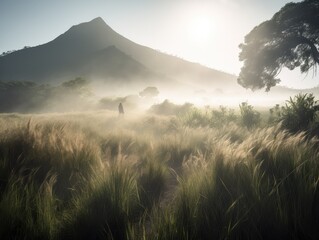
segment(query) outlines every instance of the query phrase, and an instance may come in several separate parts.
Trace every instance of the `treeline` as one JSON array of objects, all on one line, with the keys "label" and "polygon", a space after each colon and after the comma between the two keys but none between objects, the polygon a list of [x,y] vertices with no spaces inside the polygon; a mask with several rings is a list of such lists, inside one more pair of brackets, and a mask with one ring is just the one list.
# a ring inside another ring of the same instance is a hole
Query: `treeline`
[{"label": "treeline", "polygon": [[0,81],[0,112],[23,112],[21,113],[33,112],[60,111],[65,109],[72,110],[78,110],[88,104],[88,100],[92,93],[89,88],[88,81],[82,78],[77,78],[66,82],[65,82],[57,86],[52,86],[48,84],[39,84],[32,82],[24,82],[20,81],[6,82]]}]

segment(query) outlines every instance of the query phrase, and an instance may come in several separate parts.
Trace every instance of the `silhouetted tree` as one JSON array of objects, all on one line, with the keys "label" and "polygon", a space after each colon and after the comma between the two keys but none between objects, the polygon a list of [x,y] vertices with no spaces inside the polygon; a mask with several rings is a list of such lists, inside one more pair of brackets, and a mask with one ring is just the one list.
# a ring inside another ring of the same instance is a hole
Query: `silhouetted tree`
[{"label": "silhouetted tree", "polygon": [[155,87],[148,87],[146,88],[138,94],[142,97],[156,97],[159,93],[158,89]]},{"label": "silhouetted tree", "polygon": [[288,3],[269,20],[262,23],[253,29],[249,34],[245,36],[245,40],[244,44],[240,44],[241,52],[238,58],[245,63],[242,68],[237,82],[245,88],[256,89],[260,89],[265,87],[267,92],[272,87],[279,83],[280,79],[276,78],[282,68],[285,67],[292,70],[299,66],[302,73],[307,72],[311,69],[316,70],[316,67],[319,62],[319,0],[305,0],[298,3]]}]

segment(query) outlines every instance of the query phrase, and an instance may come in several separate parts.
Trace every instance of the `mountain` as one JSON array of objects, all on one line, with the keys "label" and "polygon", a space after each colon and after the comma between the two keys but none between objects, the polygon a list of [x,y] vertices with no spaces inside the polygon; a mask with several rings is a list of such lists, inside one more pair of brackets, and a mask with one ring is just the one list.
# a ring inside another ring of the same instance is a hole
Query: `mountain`
[{"label": "mountain", "polygon": [[83,23],[72,27],[66,32],[46,44],[19,50],[7,55],[0,57],[0,81],[24,81],[47,82],[55,83],[81,76],[87,77],[93,80],[103,81],[107,83],[122,82],[132,82],[136,81],[143,82],[147,85],[151,83],[169,83],[189,85],[224,87],[230,85],[236,85],[235,76],[208,68],[195,63],[189,62],[135,43],[117,33],[104,22],[102,18],[99,17],[89,22]]},{"label": "mountain", "polygon": [[[282,103],[290,97],[302,91],[283,87],[273,87],[269,93],[261,91],[252,92],[243,88],[237,84],[236,76],[219,71],[169,55],[135,43],[117,33],[100,18],[96,18],[91,21],[73,26],[67,31],[51,41],[42,45],[19,50],[0,57],[0,81],[30,81],[40,83],[50,83],[54,85],[79,77],[90,79],[96,93],[101,96],[110,95],[114,96],[137,93],[144,88],[150,86],[158,86],[163,97],[182,102],[187,101],[205,105],[236,105],[244,100],[252,104],[260,105]],[[319,89],[308,89],[301,92],[313,92],[319,96]],[[123,89],[130,90],[125,93]]]}]

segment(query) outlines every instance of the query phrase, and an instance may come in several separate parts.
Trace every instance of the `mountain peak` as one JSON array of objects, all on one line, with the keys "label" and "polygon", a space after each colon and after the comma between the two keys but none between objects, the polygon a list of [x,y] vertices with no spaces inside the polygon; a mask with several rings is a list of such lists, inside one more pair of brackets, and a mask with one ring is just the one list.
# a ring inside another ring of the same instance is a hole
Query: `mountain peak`
[{"label": "mountain peak", "polygon": [[104,20],[100,17],[97,17],[88,22],[93,23],[101,23],[106,24]]}]

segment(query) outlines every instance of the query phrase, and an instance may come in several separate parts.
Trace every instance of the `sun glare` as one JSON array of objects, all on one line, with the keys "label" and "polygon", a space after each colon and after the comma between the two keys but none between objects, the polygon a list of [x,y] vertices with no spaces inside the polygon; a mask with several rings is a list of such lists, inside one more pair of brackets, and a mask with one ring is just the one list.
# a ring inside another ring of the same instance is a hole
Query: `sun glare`
[{"label": "sun glare", "polygon": [[207,42],[211,34],[212,27],[212,19],[211,19],[207,16],[200,15],[202,16],[197,16],[190,19],[189,24],[188,32],[190,40],[196,43],[202,43]]}]

